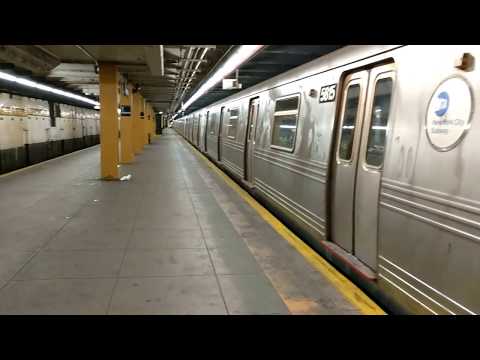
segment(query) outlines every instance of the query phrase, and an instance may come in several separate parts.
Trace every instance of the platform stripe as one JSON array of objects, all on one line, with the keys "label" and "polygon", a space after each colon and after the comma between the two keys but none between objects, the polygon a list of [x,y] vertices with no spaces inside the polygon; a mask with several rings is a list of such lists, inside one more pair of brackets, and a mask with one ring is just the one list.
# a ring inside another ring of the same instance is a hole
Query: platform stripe
[{"label": "platform stripe", "polygon": [[234,190],[268,223],[274,228],[276,232],[280,235],[292,246],[318,271],[323,274],[330,283],[353,305],[363,314],[368,315],[387,315],[384,311],[360,289],[342,274],[299,238],[249,194],[222,171],[212,162],[192,146],[194,153],[206,163],[208,167],[218,175]]}]

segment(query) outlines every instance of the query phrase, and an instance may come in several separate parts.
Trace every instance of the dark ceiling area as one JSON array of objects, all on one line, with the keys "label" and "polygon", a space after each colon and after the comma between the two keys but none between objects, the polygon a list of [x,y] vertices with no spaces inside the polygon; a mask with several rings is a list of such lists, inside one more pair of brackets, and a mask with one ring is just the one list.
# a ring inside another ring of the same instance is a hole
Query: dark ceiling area
[{"label": "dark ceiling area", "polygon": [[[242,90],[257,84],[268,79],[334,51],[344,45],[271,45],[265,47],[261,51],[239,67],[238,76],[239,81],[242,85],[242,89],[236,90],[222,90],[222,83],[218,84],[196,101],[186,110],[185,115],[220,100]],[[220,61],[211,71],[215,71],[218,66],[222,66]],[[192,92],[192,93],[205,82],[202,81]]]},{"label": "dark ceiling area", "polygon": [[[49,70],[60,65],[60,62],[39,51],[33,46],[26,45],[24,46],[18,46],[0,45],[0,71],[7,74],[21,77],[65,91],[94,100],[99,100],[94,96],[88,96],[79,89],[70,87],[68,84],[59,80],[53,79],[47,77]],[[77,100],[41,91],[37,89],[0,79],[0,92],[6,92],[35,98],[39,98],[56,102],[60,102],[81,107],[86,107],[93,108],[93,106]]]},{"label": "dark ceiling area", "polygon": [[[19,76],[83,96],[98,101],[99,91],[98,63],[111,62],[116,63],[121,74],[138,87],[145,99],[151,103],[156,111],[161,111],[165,114],[173,114],[223,65],[240,45],[48,45],[0,45],[0,71]],[[187,114],[312,60],[325,55],[343,46],[341,45],[267,45],[238,68],[238,81],[242,86],[242,90],[223,90],[221,81],[188,107]],[[59,97],[0,79],[0,91],[11,91],[29,96],[61,101]],[[63,102],[81,106],[90,106],[62,96]],[[228,78],[235,78],[235,74],[229,74]]]}]

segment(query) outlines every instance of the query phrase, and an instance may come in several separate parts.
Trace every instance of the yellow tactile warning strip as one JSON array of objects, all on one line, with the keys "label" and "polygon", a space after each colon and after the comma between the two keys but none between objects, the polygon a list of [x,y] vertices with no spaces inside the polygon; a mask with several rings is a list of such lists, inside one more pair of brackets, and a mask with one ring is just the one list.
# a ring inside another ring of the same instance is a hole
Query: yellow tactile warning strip
[{"label": "yellow tactile warning strip", "polygon": [[51,162],[77,154],[83,151],[85,151],[89,149],[92,149],[99,146],[99,144],[78,150],[73,151],[73,152],[50,159],[31,165],[0,175],[0,179],[6,177],[26,171],[39,166],[47,164]]},{"label": "yellow tactile warning strip", "polygon": [[259,203],[246,191],[243,189],[222,171],[211,161],[192,146],[196,155],[200,158],[235,191],[268,223],[272,226],[275,231],[280,235],[292,246],[318,271],[323,274],[328,281],[354,306],[363,314],[368,315],[387,315],[384,311],[362,291],[354,284],[331,265],[299,238]]}]

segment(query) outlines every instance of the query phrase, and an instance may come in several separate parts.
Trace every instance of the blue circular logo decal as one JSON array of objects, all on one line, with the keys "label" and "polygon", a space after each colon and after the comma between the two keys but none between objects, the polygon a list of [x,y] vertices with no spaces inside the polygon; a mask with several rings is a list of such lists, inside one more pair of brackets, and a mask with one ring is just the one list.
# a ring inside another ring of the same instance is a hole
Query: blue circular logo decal
[{"label": "blue circular logo decal", "polygon": [[445,115],[448,110],[449,106],[449,97],[448,92],[444,91],[440,93],[439,93],[437,97],[438,103],[438,107],[436,111],[435,112],[436,115],[440,117],[444,115]]}]

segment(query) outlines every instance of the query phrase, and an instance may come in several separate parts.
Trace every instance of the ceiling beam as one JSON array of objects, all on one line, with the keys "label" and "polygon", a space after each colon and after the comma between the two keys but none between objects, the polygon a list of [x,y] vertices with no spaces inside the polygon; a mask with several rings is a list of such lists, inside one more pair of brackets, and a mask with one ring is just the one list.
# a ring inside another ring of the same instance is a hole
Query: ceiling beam
[{"label": "ceiling beam", "polygon": [[160,49],[159,45],[156,45],[152,46],[145,46],[144,48],[146,61],[149,69],[152,75],[157,76],[162,76],[162,61],[161,56]]},{"label": "ceiling beam", "polygon": [[317,55],[318,51],[318,49],[294,49],[290,50],[282,49],[273,49],[269,48],[271,49],[266,49],[262,52],[265,54],[279,54],[284,55],[303,56],[308,55],[313,56]]},{"label": "ceiling beam", "polygon": [[99,87],[99,85],[98,83],[86,82],[70,82],[72,83],[68,83],[68,85],[75,85],[82,86],[95,87]]},{"label": "ceiling beam", "polygon": [[279,72],[283,72],[284,68],[276,69],[272,69],[272,67],[268,67],[270,68],[255,68],[243,69],[239,69],[239,77],[246,73],[254,73],[271,74]]},{"label": "ceiling beam", "polygon": [[45,74],[60,64],[59,60],[46,53],[40,49],[32,45],[20,45],[16,46],[4,45],[0,45],[0,60],[8,63],[12,63],[17,67],[25,69],[37,74]]},{"label": "ceiling beam", "polygon": [[201,48],[216,49],[216,45],[180,45],[182,46],[178,46],[182,48],[187,48],[191,47],[196,48]]},{"label": "ceiling beam", "polygon": [[205,63],[209,61],[205,59],[196,59],[184,58],[180,58],[182,59],[178,59],[178,61],[191,62],[201,62]]},{"label": "ceiling beam", "polygon": [[99,78],[98,74],[93,73],[81,72],[76,73],[74,72],[57,72],[53,71],[55,72],[50,72],[47,77],[54,77],[61,78],[74,77],[89,78],[93,78],[97,79]]}]

